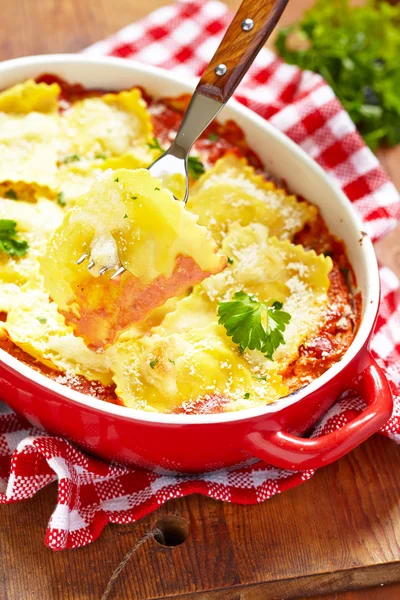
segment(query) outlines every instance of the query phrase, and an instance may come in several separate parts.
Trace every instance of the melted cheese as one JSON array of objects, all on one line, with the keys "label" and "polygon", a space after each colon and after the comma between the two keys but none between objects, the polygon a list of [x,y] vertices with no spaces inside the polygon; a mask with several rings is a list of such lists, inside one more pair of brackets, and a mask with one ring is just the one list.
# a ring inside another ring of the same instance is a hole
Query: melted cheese
[{"label": "melted cheese", "polygon": [[62,144],[59,137],[59,120],[57,115],[37,113],[17,115],[10,115],[0,112],[0,189],[11,188],[15,190],[19,198],[31,197],[38,193],[49,195],[54,194],[57,187],[57,167],[58,153]]},{"label": "melted cheese", "polygon": [[40,273],[38,258],[45,252],[49,237],[62,221],[63,211],[57,204],[44,198],[35,203],[31,203],[0,198],[0,219],[10,219],[16,221],[20,237],[28,243],[29,247],[27,253],[19,258],[0,252],[0,311],[7,312],[11,309],[20,294],[24,295],[27,289],[35,288],[39,289],[43,287],[43,279]]},{"label": "melted cheese", "polygon": [[185,298],[176,301],[174,309],[168,312],[165,317],[159,325],[153,328],[152,333],[162,336],[170,335],[176,332],[185,333],[193,329],[199,329],[204,328],[213,323],[218,321],[215,304],[209,300],[205,294],[197,293],[194,292]]},{"label": "melted cheese", "polygon": [[260,383],[255,379],[245,360],[226,336],[223,328],[215,324],[202,328],[189,330],[183,333],[174,333],[165,337],[156,334],[136,340],[122,341],[108,351],[114,380],[117,386],[117,393],[126,406],[164,412],[168,412],[181,405],[198,399],[217,395],[228,400],[227,409],[231,410],[245,405],[254,406],[271,402],[286,394],[288,389],[282,382],[282,378],[273,372],[268,376],[267,381]]},{"label": "melted cheese", "polygon": [[[144,319],[148,313],[171,297],[182,294],[187,288],[201,281],[209,274],[221,271],[226,263],[226,258],[216,252],[216,245],[206,229],[197,225],[197,217],[187,211],[182,203],[175,200],[171,192],[161,187],[161,182],[144,169],[133,171],[121,169],[106,172],[66,215],[62,224],[55,233],[44,256],[40,259],[46,288],[78,335],[82,336],[91,348],[103,348],[113,342],[118,333],[135,322]],[[90,255],[95,262],[94,268],[89,271],[86,264],[76,265],[77,261],[83,253]],[[121,261],[128,272],[113,282],[110,277]],[[102,267],[109,267],[108,273],[99,277]]]},{"label": "melted cheese", "polygon": [[100,381],[103,385],[109,385],[111,381],[106,355],[93,352],[86,347],[82,339],[74,336],[71,328],[66,325],[64,318],[60,315],[54,302],[50,302],[46,294],[37,290],[33,290],[20,297],[18,302],[9,311],[4,328],[13,342],[29,354],[51,368],[64,372],[72,372],[83,376],[90,380]]},{"label": "melted cheese", "polygon": [[58,84],[37,83],[32,80],[28,80],[0,93],[0,191],[12,188],[20,198],[32,199],[38,194],[54,195],[57,185],[56,177],[57,169],[58,152],[63,150],[64,145],[60,135],[60,119],[58,113],[58,99],[60,92],[60,88]]},{"label": "melted cheese", "polygon": [[[216,249],[214,241],[209,238],[205,229],[197,225],[195,216],[185,210],[184,206],[175,200],[169,191],[162,188],[159,180],[152,178],[147,170],[142,169],[137,171],[120,170],[105,173],[103,178],[94,184],[90,192],[82,197],[66,216],[62,225],[55,233],[46,255],[41,261],[47,289],[63,311],[74,301],[74,289],[90,277],[85,264],[79,266],[75,263],[82,253],[89,252],[96,246],[98,255],[100,251],[99,241],[108,248],[115,244],[120,261],[137,278],[146,284],[161,275],[169,277],[174,270],[176,258],[180,255],[191,256],[204,272],[217,272],[224,267],[226,260],[223,256],[215,253]],[[104,276],[98,279],[98,287],[101,300],[106,301],[104,294],[109,286],[109,278]]]},{"label": "melted cheese", "polygon": [[146,105],[138,88],[116,94],[107,94],[101,97],[86,98],[73,104],[63,115],[62,124],[63,131],[70,144],[69,153],[93,159],[100,153],[109,156],[117,156],[126,153],[134,147],[142,147],[143,151],[148,148],[147,144],[151,140],[152,128],[151,121],[146,109]]},{"label": "melted cheese", "polygon": [[245,159],[241,159],[233,154],[228,154],[216,163],[210,170],[206,172],[192,188],[187,206],[189,210],[199,215],[199,223],[208,227],[216,240],[221,241],[231,223],[238,223],[244,226],[254,222],[260,223],[267,227],[269,236],[276,236],[282,239],[292,239],[295,233],[301,230],[305,224],[316,216],[317,212],[316,208],[305,202],[298,201],[296,197],[276,188],[274,184],[265,180],[261,175],[256,175],[253,168],[249,166]]},{"label": "melted cheese", "polygon": [[0,219],[10,219],[16,221],[18,225],[18,230],[23,232],[28,231],[40,237],[47,236],[53,233],[56,228],[61,224],[64,214],[62,208],[57,204],[52,201],[45,198],[39,198],[36,203],[30,203],[21,201],[17,201],[4,198],[0,198]]}]

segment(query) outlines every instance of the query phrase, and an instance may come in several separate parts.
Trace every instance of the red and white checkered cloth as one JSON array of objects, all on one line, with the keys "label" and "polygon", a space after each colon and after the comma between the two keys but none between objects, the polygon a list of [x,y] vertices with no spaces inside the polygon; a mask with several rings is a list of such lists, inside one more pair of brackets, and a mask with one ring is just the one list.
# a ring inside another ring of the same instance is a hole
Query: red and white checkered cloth
[{"label": "red and white checkered cloth", "polygon": [[[209,474],[187,476],[149,472],[103,463],[85,455],[64,440],[47,435],[35,429],[0,403],[0,503],[10,503],[30,498],[40,489],[52,481],[58,481],[58,501],[46,533],[46,545],[55,550],[80,547],[95,540],[107,523],[131,523],[152,511],[169,499],[199,492],[216,499],[245,504],[257,503],[309,479],[314,472],[287,472],[262,463],[243,468]],[[397,192],[375,157],[364,144],[350,119],[331,90],[319,76],[285,64],[268,50],[263,49],[239,88],[236,98],[286,133],[338,181],[364,220],[366,228],[375,241],[389,232],[400,219],[400,202]],[[166,68],[184,76],[200,74],[216,48],[231,17],[225,5],[214,0],[207,2],[196,0],[163,7],[139,22],[128,26],[106,41],[97,43],[84,52],[94,55],[104,54],[136,60]],[[395,393],[395,411],[381,432],[400,443],[400,288],[399,281],[389,269],[381,267],[382,305],[372,346],[373,352],[385,368]],[[336,404],[315,430],[315,436],[330,432],[355,416],[363,407],[361,400],[350,393]]]}]

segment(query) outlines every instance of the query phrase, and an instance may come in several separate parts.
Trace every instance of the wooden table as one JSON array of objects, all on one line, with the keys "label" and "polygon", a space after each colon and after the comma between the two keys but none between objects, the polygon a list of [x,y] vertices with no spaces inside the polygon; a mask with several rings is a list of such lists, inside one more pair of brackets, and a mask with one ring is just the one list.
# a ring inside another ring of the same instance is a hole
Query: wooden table
[{"label": "wooden table", "polygon": [[[56,489],[54,485],[48,487],[30,501],[0,508],[0,600],[99,600],[112,572],[129,548],[164,515],[179,514],[189,525],[190,535],[182,545],[166,548],[151,540],[143,545],[121,576],[111,597],[121,600],[145,600],[174,597],[184,600],[256,600],[313,597],[328,600],[393,600],[400,595],[400,567],[400,449],[392,442],[380,436],[375,436],[339,462],[320,471],[307,483],[259,506],[235,506],[196,496],[172,501],[147,518],[131,526],[109,526],[95,544],[79,550],[55,553],[44,547],[43,539],[46,525],[55,503]],[[29,54],[77,51],[171,0],[39,0],[15,0],[2,4],[0,58],[4,59]],[[298,17],[311,0],[292,0],[284,17],[285,23]],[[391,153],[380,156],[400,185],[400,174],[395,172],[395,154]],[[229,0],[228,4],[234,9],[240,0]]]}]

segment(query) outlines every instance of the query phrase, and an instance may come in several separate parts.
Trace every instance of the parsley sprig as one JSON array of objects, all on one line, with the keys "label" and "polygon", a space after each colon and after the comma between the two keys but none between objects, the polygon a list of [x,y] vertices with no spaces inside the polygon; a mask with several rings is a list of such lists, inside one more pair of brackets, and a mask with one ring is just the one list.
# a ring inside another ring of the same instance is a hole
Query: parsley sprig
[{"label": "parsley sprig", "polygon": [[155,149],[161,151],[159,152],[164,152],[164,150],[160,144],[158,139],[155,137],[154,136],[152,142],[150,142],[148,143],[148,147],[151,149]]},{"label": "parsley sprig", "polygon": [[259,351],[272,361],[274,352],[280,345],[285,343],[283,333],[291,318],[289,314],[281,310],[282,304],[276,301],[270,307],[264,302],[259,302],[254,295],[240,291],[235,293],[231,301],[220,302],[218,306],[219,323],[225,327],[227,334],[239,347],[240,353],[246,349]]},{"label": "parsley sprig", "polygon": [[198,157],[194,156],[189,156],[188,159],[188,168],[189,174],[192,178],[193,179],[197,180],[199,179],[201,175],[205,173],[205,169],[203,164]]},{"label": "parsley sprig", "polygon": [[[203,164],[199,158],[195,156],[189,156],[188,161],[188,171],[191,178],[195,180],[199,179],[201,175],[205,173],[205,169]],[[155,137],[153,137],[153,141],[148,143],[148,147],[151,149],[155,149],[161,152],[165,152],[164,148],[160,145],[159,140]]]},{"label": "parsley sprig", "polygon": [[348,0],[318,0],[314,6],[307,12],[300,23],[281,29],[277,38],[276,47],[280,55],[288,62],[321,74],[333,89],[357,126],[367,144],[373,149],[381,145],[393,146],[400,143],[400,6],[392,6],[386,2],[377,2],[370,0],[363,6],[351,7]]},{"label": "parsley sprig", "polygon": [[13,256],[21,257],[26,254],[29,246],[27,242],[18,238],[18,233],[16,229],[17,224],[15,221],[7,219],[0,219],[0,251]]}]

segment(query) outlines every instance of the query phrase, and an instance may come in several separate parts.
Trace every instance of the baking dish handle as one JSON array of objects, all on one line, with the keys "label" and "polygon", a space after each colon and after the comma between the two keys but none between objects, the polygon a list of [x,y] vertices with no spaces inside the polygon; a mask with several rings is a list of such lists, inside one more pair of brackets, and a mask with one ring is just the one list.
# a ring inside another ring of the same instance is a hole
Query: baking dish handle
[{"label": "baking dish handle", "polygon": [[282,430],[270,432],[252,432],[248,434],[246,448],[252,455],[266,462],[287,470],[303,470],[319,468],[337,460],[356,447],[381,428],[392,414],[393,402],[390,387],[382,370],[370,354],[369,364],[359,376],[348,387],[357,391],[367,405],[366,409],[354,419],[336,431],[314,439],[303,438],[292,435]]}]

